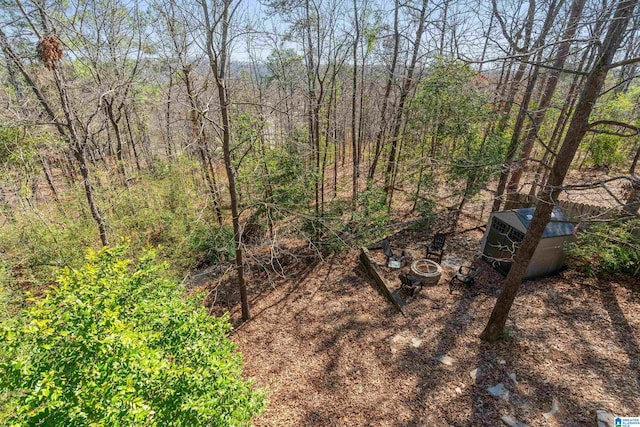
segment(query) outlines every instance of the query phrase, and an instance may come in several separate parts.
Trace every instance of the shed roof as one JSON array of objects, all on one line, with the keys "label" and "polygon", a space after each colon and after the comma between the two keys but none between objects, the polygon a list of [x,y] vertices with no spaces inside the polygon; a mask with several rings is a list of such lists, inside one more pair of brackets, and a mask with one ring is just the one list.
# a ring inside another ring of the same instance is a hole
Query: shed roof
[{"label": "shed roof", "polygon": [[[554,207],[550,221],[547,225],[541,238],[557,237],[561,236],[572,235],[574,231],[574,226],[562,212],[558,207]],[[531,223],[536,208],[530,207],[532,208],[522,208],[514,211],[516,214],[527,230]]]}]

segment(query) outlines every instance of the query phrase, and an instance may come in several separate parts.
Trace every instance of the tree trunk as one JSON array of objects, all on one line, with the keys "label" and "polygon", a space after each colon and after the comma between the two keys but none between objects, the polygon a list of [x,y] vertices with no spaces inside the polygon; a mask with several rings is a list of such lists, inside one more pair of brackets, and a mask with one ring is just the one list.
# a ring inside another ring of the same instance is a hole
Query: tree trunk
[{"label": "tree trunk", "polygon": [[498,211],[500,208],[505,189],[513,160],[515,157],[519,144],[520,133],[524,124],[529,104],[537,78],[538,72],[538,67],[535,67],[531,75],[520,106],[519,111],[511,138],[506,157],[502,167],[502,171],[500,175],[495,197],[493,204],[492,211]]},{"label": "tree trunk", "polygon": [[418,22],[412,55],[406,75],[404,77],[400,95],[399,103],[396,112],[394,121],[393,132],[391,136],[391,144],[385,176],[385,183],[384,190],[387,195],[390,193],[392,184],[393,177],[392,177],[395,166],[397,154],[398,141],[402,124],[402,120],[406,101],[413,84],[413,76],[416,64],[424,30],[425,19],[428,1],[423,0]]},{"label": "tree trunk", "polygon": [[395,79],[395,75],[400,44],[399,19],[399,0],[395,0],[394,15],[394,45],[391,64],[389,71],[385,88],[385,92],[382,104],[380,122],[380,128],[377,134],[376,140],[374,157],[368,174],[368,179],[373,180],[377,166],[384,144],[384,135],[387,129],[386,120],[386,112],[388,107],[391,90]]},{"label": "tree trunk", "polygon": [[173,78],[173,70],[169,66],[169,82],[167,92],[166,104],[165,113],[165,128],[166,148],[166,152],[167,156],[170,162],[173,154],[172,143],[172,138],[170,126],[171,122],[171,104],[172,100]]},{"label": "tree trunk", "polygon": [[353,72],[352,76],[351,129],[352,155],[353,170],[352,175],[352,198],[351,202],[353,211],[356,209],[358,196],[358,172],[359,166],[358,139],[357,141],[358,133],[357,117],[356,113],[357,109],[356,103],[357,99],[357,87],[358,65],[357,51],[360,37],[360,30],[358,16],[358,5],[356,0],[353,0],[353,5],[355,25],[355,32],[353,48]]},{"label": "tree trunk", "polygon": [[575,35],[578,25],[586,0],[574,0],[572,4],[569,18],[567,26],[553,64],[554,69],[550,73],[540,101],[537,110],[533,115],[531,124],[527,132],[520,157],[520,161],[516,163],[512,173],[510,181],[507,187],[507,193],[511,194],[516,192],[524,170],[526,159],[530,157],[533,146],[545,117],[547,109],[550,104],[558,82],[560,77],[560,70],[563,68],[570,49],[571,42]]},{"label": "tree trunk", "polygon": [[5,214],[5,215],[10,222],[14,222],[15,221],[15,217],[12,210],[11,206],[6,198],[4,189],[1,185],[0,188],[0,206]]},{"label": "tree trunk", "polygon": [[128,111],[125,107],[125,118],[129,139],[129,143],[133,152],[137,172],[141,172],[141,168],[138,151],[136,147],[136,143],[134,133],[131,124],[130,116]]},{"label": "tree trunk", "polygon": [[39,153],[39,156],[45,177],[48,185],[52,193],[52,196],[59,206],[60,202],[57,190],[54,184],[49,163],[45,155]]},{"label": "tree trunk", "polygon": [[220,44],[217,50],[214,44],[213,33],[214,29],[209,16],[209,10],[206,1],[202,0],[201,4],[203,9],[206,26],[207,38],[206,50],[217,89],[222,125],[222,145],[225,168],[228,180],[235,248],[235,258],[238,284],[240,292],[242,315],[243,322],[251,319],[246,285],[244,275],[242,240],[242,231],[240,226],[238,194],[236,187],[236,171],[231,159],[230,147],[231,141],[231,133],[229,115],[230,104],[225,79],[225,74],[227,62],[227,40],[229,25],[229,10],[232,0],[225,0],[221,19],[222,31]]},{"label": "tree trunk", "polygon": [[124,184],[127,185],[127,177],[123,159],[122,154],[123,146],[122,139],[122,135],[120,129],[119,122],[121,118],[121,114],[116,118],[114,113],[113,100],[109,101],[105,100],[105,108],[109,121],[111,124],[116,140],[116,148],[115,153],[116,155],[117,169],[121,176]]},{"label": "tree trunk", "polygon": [[640,208],[640,178],[634,177],[631,181],[629,191],[628,189],[628,194],[624,208],[627,213],[638,216]]},{"label": "tree trunk", "polygon": [[183,77],[184,81],[190,108],[189,115],[191,122],[191,131],[192,137],[197,145],[197,151],[201,164],[204,177],[214,204],[214,209],[218,223],[222,225],[223,221],[221,211],[219,199],[219,193],[215,175],[215,171],[208,148],[207,137],[198,104],[198,96],[195,91],[191,74],[192,69],[190,65],[183,67]]},{"label": "tree trunk", "polygon": [[488,341],[496,341],[502,333],[511,307],[520,287],[521,283],[533,254],[551,217],[554,204],[561,191],[561,187],[580,143],[589,128],[588,120],[601,90],[615,54],[621,43],[627,26],[634,9],[637,4],[637,0],[620,0],[615,14],[611,22],[597,61],[587,78],[564,141],[552,168],[548,183],[538,194],[539,201],[529,228],[521,245],[517,252],[511,269],[503,284],[503,289],[497,300],[487,325],[480,337]]},{"label": "tree trunk", "polygon": [[637,166],[637,164],[640,158],[640,144],[638,144],[638,146],[636,150],[636,153],[633,160],[629,170],[629,174],[634,175],[635,175],[635,170]]},{"label": "tree trunk", "polygon": [[92,216],[98,227],[100,238],[103,246],[108,246],[108,241],[106,224],[96,203],[92,185],[90,173],[87,162],[86,151],[86,138],[82,140],[76,129],[74,113],[71,106],[63,79],[57,64],[54,64],[52,69],[62,108],[66,120],[66,124],[72,144],[72,152],[78,163],[83,182],[86,197]]}]

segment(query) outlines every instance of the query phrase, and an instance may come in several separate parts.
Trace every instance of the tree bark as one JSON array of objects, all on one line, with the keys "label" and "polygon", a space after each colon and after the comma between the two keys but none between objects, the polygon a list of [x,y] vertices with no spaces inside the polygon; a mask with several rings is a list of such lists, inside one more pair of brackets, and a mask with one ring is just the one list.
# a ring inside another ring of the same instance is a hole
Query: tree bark
[{"label": "tree bark", "polygon": [[391,90],[394,83],[400,44],[399,19],[399,0],[395,0],[394,13],[394,45],[391,64],[389,69],[381,111],[380,126],[376,139],[375,150],[373,160],[368,175],[368,179],[373,180],[377,166],[384,144],[384,135],[387,130],[386,119],[386,114],[388,107]]},{"label": "tree bark", "polygon": [[514,165],[509,183],[507,186],[507,193],[512,194],[516,192],[524,170],[526,159],[530,157],[533,146],[542,124],[556,88],[561,74],[560,70],[563,68],[570,49],[571,42],[575,35],[578,27],[578,22],[581,16],[586,0],[574,0],[571,6],[570,14],[567,26],[553,64],[554,69],[550,73],[536,112],[532,115],[532,122],[526,134],[519,162]]},{"label": "tree bark", "polygon": [[352,173],[352,198],[351,202],[353,211],[356,209],[358,196],[359,155],[358,151],[358,130],[356,113],[357,109],[356,103],[357,99],[357,87],[358,65],[357,51],[360,38],[360,30],[358,14],[358,5],[356,0],[353,0],[353,5],[355,25],[355,32],[353,48],[353,69],[352,78],[351,127],[352,157],[353,170]]},{"label": "tree bark", "polygon": [[391,143],[386,169],[384,191],[388,196],[392,189],[393,173],[397,159],[397,154],[398,142],[402,125],[402,121],[405,105],[410,91],[413,85],[413,76],[417,62],[418,56],[423,34],[428,1],[423,0],[419,15],[419,19],[415,37],[412,55],[406,74],[403,79],[403,83],[401,88],[400,97],[394,120],[393,130],[390,143]]},{"label": "tree bark", "polygon": [[538,68],[535,67],[530,78],[521,103],[509,146],[506,157],[502,166],[502,171],[500,175],[495,197],[492,208],[492,212],[499,211],[513,160],[515,157],[519,144],[520,133],[524,124],[529,104],[538,75]]},{"label": "tree bark", "polygon": [[48,185],[52,193],[52,196],[59,206],[60,202],[57,190],[54,184],[53,178],[51,172],[50,166],[47,158],[44,154],[38,153],[45,177]]},{"label": "tree bark", "polygon": [[631,180],[630,186],[624,209],[627,213],[638,216],[640,208],[640,177],[633,177]]},{"label": "tree bark", "polygon": [[4,189],[1,185],[0,188],[0,206],[5,214],[5,215],[10,222],[14,222],[15,221],[15,217],[11,206],[6,198]]},{"label": "tree bark", "polygon": [[211,69],[216,84],[222,124],[222,143],[224,163],[228,181],[234,236],[236,269],[241,301],[242,316],[243,322],[251,319],[246,285],[244,275],[242,240],[242,231],[240,226],[238,194],[236,187],[236,171],[231,159],[230,147],[231,141],[231,133],[229,115],[230,104],[225,79],[225,73],[227,61],[229,18],[229,10],[232,0],[224,0],[222,15],[220,22],[222,27],[220,44],[217,50],[214,45],[213,33],[215,29],[212,25],[206,0],[202,0],[201,4],[205,18],[207,42],[206,47]]}]

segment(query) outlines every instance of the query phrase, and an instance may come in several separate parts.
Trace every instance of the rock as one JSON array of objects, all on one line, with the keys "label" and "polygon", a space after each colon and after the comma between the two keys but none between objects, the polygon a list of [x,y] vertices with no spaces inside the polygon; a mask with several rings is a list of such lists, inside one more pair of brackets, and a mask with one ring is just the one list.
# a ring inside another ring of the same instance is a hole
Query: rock
[{"label": "rock", "polygon": [[596,415],[597,427],[614,427],[614,416],[606,411],[602,410],[597,410]]},{"label": "rock", "polygon": [[498,362],[498,364],[503,365],[507,364],[505,363],[507,362],[503,359],[499,359]]},{"label": "rock", "polygon": [[509,415],[502,415],[501,419],[507,426],[512,427],[527,427],[527,424],[525,424],[519,421],[513,417]]},{"label": "rock", "polygon": [[422,344],[422,340],[420,338],[416,337],[415,337],[411,339],[411,344],[414,348],[418,348]]},{"label": "rock", "polygon": [[552,406],[550,411],[542,414],[548,421],[550,421],[555,418],[555,414],[556,414],[560,411],[559,406],[559,401],[554,397],[552,400]]},{"label": "rock", "polygon": [[460,395],[461,393],[462,395],[462,389],[460,387],[456,387],[455,390],[456,394]]},{"label": "rock", "polygon": [[517,378],[515,373],[511,372],[512,373],[508,373],[508,377],[515,383],[517,383]]},{"label": "rock", "polygon": [[391,353],[395,354],[397,351],[406,346],[410,339],[400,334],[396,334],[398,335],[393,336],[391,340],[390,347]]},{"label": "rock", "polygon": [[475,368],[474,370],[470,371],[469,375],[474,382],[475,383],[477,382],[477,378],[480,374],[481,376],[481,369],[479,368]]},{"label": "rock", "polygon": [[509,397],[509,392],[505,387],[503,383],[500,383],[492,387],[487,388],[488,392],[495,397],[501,398],[508,401]]},{"label": "rock", "polygon": [[446,355],[442,355],[444,356],[440,356],[437,360],[441,363],[447,366],[452,366],[455,361],[455,359]]}]

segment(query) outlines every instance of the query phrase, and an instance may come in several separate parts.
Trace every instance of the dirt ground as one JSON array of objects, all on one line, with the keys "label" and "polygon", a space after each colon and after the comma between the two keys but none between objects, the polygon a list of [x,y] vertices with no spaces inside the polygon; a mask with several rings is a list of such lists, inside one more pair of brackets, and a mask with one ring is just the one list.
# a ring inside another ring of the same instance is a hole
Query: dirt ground
[{"label": "dirt ground", "polygon": [[[487,321],[504,278],[476,257],[482,231],[459,232],[466,227],[464,220],[447,240],[443,276],[437,285],[425,288],[413,298],[408,296],[403,316],[382,295],[360,266],[357,249],[322,260],[307,257],[289,260],[281,277],[267,281],[265,274],[255,270],[249,279],[253,319],[237,328],[231,335],[245,359],[245,375],[255,379],[255,385],[268,389],[268,409],[254,421],[256,426],[479,426],[502,425],[501,416],[510,415],[529,426],[594,426],[596,409],[623,416],[640,416],[640,284],[633,281],[589,280],[569,271],[553,277],[525,282],[511,312],[505,339],[495,344],[484,343],[477,338]],[[474,289],[450,295],[447,282],[458,265],[472,260],[479,268]],[[395,248],[405,248],[414,258],[420,257],[430,235],[420,231],[403,230],[390,238]],[[495,398],[487,389],[501,383],[509,393]],[[381,267],[398,288],[397,272]],[[232,306],[232,320],[238,324],[239,308]],[[379,263],[384,260],[380,251],[372,251]],[[557,413],[544,415],[552,410],[555,400]]]}]

